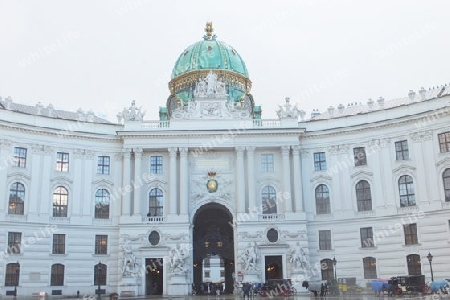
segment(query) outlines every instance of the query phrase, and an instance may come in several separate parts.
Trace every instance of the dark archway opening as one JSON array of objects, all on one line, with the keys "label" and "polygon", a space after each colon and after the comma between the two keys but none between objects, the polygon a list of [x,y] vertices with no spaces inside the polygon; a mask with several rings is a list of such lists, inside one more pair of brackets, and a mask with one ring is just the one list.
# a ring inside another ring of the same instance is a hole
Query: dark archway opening
[{"label": "dark archway opening", "polygon": [[274,279],[283,279],[282,261],[282,257],[281,255],[277,255],[275,256],[265,256],[265,275],[266,281]]},{"label": "dark archway opening", "polygon": [[[194,264],[193,268],[194,278],[194,284],[198,294],[214,293],[216,288],[219,288],[226,293],[233,293],[234,254],[233,223],[233,218],[231,214],[225,206],[215,203],[211,203],[203,206],[198,210],[194,218],[193,247]],[[213,259],[218,257],[222,260],[221,264],[224,270],[214,277],[214,273],[208,269],[204,269],[204,264],[205,258]]]}]

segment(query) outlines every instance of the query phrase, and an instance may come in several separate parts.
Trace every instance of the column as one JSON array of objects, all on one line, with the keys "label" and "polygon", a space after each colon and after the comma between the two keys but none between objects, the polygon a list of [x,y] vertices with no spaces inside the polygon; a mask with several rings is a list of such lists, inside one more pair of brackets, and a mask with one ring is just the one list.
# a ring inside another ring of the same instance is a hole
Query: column
[{"label": "column", "polygon": [[[133,149],[135,158],[134,163],[135,163],[134,168],[134,185],[133,183],[134,191],[133,213],[133,216],[138,216],[142,215],[141,212],[142,208],[141,201],[141,192],[142,186],[141,181],[142,183],[141,172],[143,148],[137,148]],[[146,211],[144,215],[146,215]]]},{"label": "column", "polygon": [[302,181],[301,171],[300,150],[300,146],[294,146],[292,147],[293,155],[293,166],[294,198],[295,212],[303,212]]},{"label": "column", "polygon": [[188,148],[186,147],[181,147],[180,149],[179,147],[180,157],[180,197],[179,195],[180,201],[180,215],[183,215],[188,214],[189,192],[188,189],[188,180],[189,176],[188,165]]},{"label": "column", "polygon": [[254,171],[255,167],[254,162],[254,153],[255,147],[246,147],[247,155],[247,161],[248,179],[248,183],[247,181],[248,187],[249,211],[256,207],[255,188],[255,178]]},{"label": "column", "polygon": [[177,201],[177,182],[176,161],[177,149],[176,147],[172,147],[168,149],[170,157],[169,164],[169,181],[170,179],[169,186],[169,214],[175,214],[177,213],[177,209],[176,205]]},{"label": "column", "polygon": [[131,193],[130,176],[130,172],[131,161],[130,163],[131,156],[131,152],[130,154],[131,149],[127,148],[123,150],[123,170],[122,193],[123,194],[122,201],[122,215],[125,216],[130,216],[131,212],[130,191]]},{"label": "column", "polygon": [[236,202],[237,212],[240,213],[244,213],[245,211],[245,195],[244,172],[244,156],[243,158],[245,148],[243,147],[236,147],[237,162],[236,165],[236,186],[237,190],[236,197],[237,204]]},{"label": "column", "polygon": [[[282,152],[283,176],[283,190],[284,188],[283,194],[287,192],[290,195],[292,195],[291,191],[290,178],[290,165],[289,160],[290,146],[282,146],[281,148]],[[282,199],[284,202],[284,212],[292,212],[292,196],[288,199],[287,200],[284,196]]]}]

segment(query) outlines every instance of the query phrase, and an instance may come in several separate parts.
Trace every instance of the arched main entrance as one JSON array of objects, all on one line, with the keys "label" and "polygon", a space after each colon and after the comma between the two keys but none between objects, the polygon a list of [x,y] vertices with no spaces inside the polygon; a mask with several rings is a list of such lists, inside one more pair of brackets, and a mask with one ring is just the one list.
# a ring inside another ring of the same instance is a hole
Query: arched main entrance
[{"label": "arched main entrance", "polygon": [[[225,206],[215,203],[211,203],[203,206],[198,210],[194,218],[193,245],[194,267],[193,265],[194,283],[198,292],[202,291],[206,293],[208,290],[207,285],[211,288],[215,288],[218,281],[222,282],[226,293],[233,293],[234,254],[233,223],[233,218],[231,214]],[[209,265],[210,261],[215,261],[220,262],[215,264],[219,268],[217,274],[212,271],[213,265]],[[207,263],[206,268],[203,265]]]}]

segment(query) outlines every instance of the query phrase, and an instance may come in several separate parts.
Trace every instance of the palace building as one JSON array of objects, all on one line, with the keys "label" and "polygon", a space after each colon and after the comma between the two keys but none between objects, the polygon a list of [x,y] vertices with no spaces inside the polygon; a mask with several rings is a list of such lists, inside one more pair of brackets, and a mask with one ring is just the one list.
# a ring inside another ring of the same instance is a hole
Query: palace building
[{"label": "palace building", "polygon": [[[96,293],[188,295],[193,283],[197,288],[219,282],[224,292],[233,293],[235,281],[265,282],[271,279],[291,279],[301,291],[301,281],[353,277],[362,287],[373,278],[423,274],[427,280],[449,278],[450,259],[450,89],[447,85],[410,92],[403,98],[388,100],[381,98],[357,105],[330,107],[323,114],[315,111],[309,116],[287,98],[277,113],[278,119],[265,119],[251,92],[252,83],[244,61],[235,48],[217,39],[209,22],[203,38],[182,51],[173,68],[167,102],[159,110],[159,120],[147,120],[135,100],[119,114],[116,124],[84,111],[70,112],[39,104],[32,106],[16,103],[9,97],[0,100],[0,211],[0,294],[32,295],[41,291],[51,295],[92,295]],[[433,256],[432,263],[426,258],[430,252]]]}]

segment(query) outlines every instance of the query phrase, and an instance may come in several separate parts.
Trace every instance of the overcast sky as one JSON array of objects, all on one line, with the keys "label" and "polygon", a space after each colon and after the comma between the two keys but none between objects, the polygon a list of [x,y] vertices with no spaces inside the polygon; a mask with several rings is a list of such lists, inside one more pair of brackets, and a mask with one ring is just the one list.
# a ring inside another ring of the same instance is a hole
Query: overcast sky
[{"label": "overcast sky", "polygon": [[165,106],[169,92],[167,86],[174,63],[186,47],[202,39],[206,21],[212,21],[218,39],[234,47],[245,61],[253,84],[252,93],[256,103],[262,105],[264,119],[276,118],[276,110],[287,96],[309,115],[312,109],[323,111],[331,105],[362,102],[382,96],[387,100],[406,96],[410,89],[417,91],[421,86],[428,87],[449,83],[450,25],[450,2],[446,0],[419,1],[415,0],[384,0],[372,1],[350,0],[331,0],[269,1],[269,5],[258,1],[201,1],[103,0],[99,1],[75,0],[0,0],[0,97],[11,96],[14,102],[33,105],[40,101],[45,107],[51,103],[55,108],[75,111],[79,108],[95,111],[98,115],[108,115],[109,120],[116,121],[115,115],[133,100],[146,111],[145,119],[158,119],[158,106]]}]

